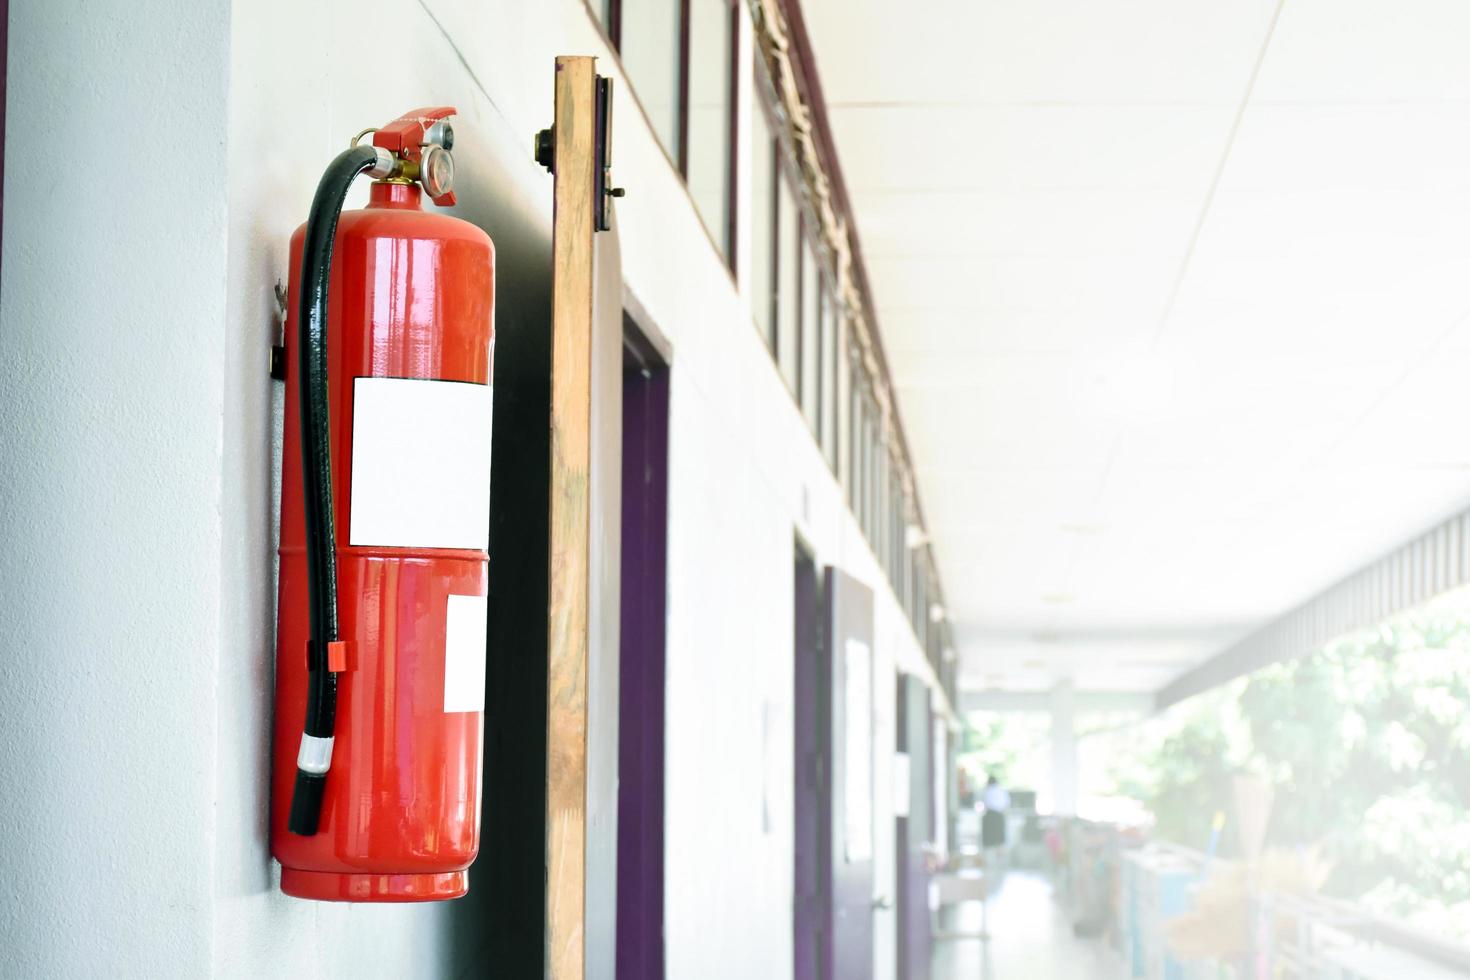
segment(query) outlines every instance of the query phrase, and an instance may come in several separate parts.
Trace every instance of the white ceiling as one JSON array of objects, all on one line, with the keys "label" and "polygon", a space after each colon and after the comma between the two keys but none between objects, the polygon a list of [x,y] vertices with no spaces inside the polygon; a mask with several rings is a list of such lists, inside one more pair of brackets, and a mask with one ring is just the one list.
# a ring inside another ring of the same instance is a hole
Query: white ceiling
[{"label": "white ceiling", "polygon": [[1151,690],[1470,500],[1470,4],[1460,0],[1072,0],[802,0],[961,653],[965,688],[1038,689],[1069,677],[1082,689]]}]

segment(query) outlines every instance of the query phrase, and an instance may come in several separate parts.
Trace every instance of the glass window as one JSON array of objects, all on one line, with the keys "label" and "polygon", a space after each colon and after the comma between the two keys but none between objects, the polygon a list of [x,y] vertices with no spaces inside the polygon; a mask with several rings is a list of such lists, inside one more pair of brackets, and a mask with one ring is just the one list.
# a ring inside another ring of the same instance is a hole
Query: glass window
[{"label": "glass window", "polygon": [[860,391],[858,398],[859,424],[857,447],[858,454],[855,463],[856,498],[855,511],[859,526],[866,534],[867,476],[868,438],[869,427],[868,408],[866,399]]},{"label": "glass window", "polygon": [[880,456],[879,419],[876,403],[869,402],[869,421],[867,467],[867,477],[868,491],[865,503],[865,525],[869,541],[875,537],[876,521],[876,506],[879,490],[879,460]]},{"label": "glass window", "polygon": [[689,30],[687,144],[684,164],[687,186],[707,229],[722,253],[728,257],[731,242],[730,185],[731,175],[733,20],[731,0],[689,0]]},{"label": "glass window", "polygon": [[680,134],[680,98],[681,0],[621,0],[618,29],[620,57],[634,92],[651,121],[657,136],[667,152],[677,159]]},{"label": "glass window", "polygon": [[858,519],[865,535],[871,537],[870,524],[868,518],[872,493],[871,478],[872,466],[871,462],[872,450],[872,420],[870,403],[864,391],[860,398],[862,422],[862,428],[859,446],[859,472],[858,476],[859,492]]},{"label": "glass window", "polygon": [[883,487],[883,492],[878,502],[879,514],[879,532],[876,539],[874,549],[878,556],[879,565],[886,576],[889,561],[890,525],[891,510],[890,505],[890,488],[891,468],[885,460]]},{"label": "glass window", "polygon": [[890,487],[889,513],[888,556],[886,572],[890,582],[894,586],[895,593],[899,593],[899,571],[901,564],[899,560],[903,547],[903,527],[900,504],[899,480],[895,478]]},{"label": "glass window", "polygon": [[872,536],[875,541],[882,533],[884,505],[886,498],[887,456],[881,421],[881,417],[875,405],[874,446],[874,486],[875,490],[871,504],[871,514]]},{"label": "glass window", "polygon": [[[882,521],[883,503],[886,494],[884,454],[882,450],[881,440],[877,438],[877,426],[875,423],[875,440],[873,458],[873,485],[874,491],[870,505],[870,544],[880,540],[882,532]],[[876,544],[872,550],[877,551]]]},{"label": "glass window", "polygon": [[924,570],[919,558],[919,553],[916,549],[913,553],[912,563],[913,575],[912,602],[910,616],[917,636],[921,642],[923,637],[922,618],[919,614],[919,610],[924,601]]},{"label": "glass window", "polygon": [[877,482],[879,490],[874,499],[874,550],[879,556],[880,568],[886,554],[888,485],[890,476],[890,462],[888,454],[881,447],[878,456],[879,473]]},{"label": "glass window", "polygon": [[777,310],[778,362],[783,376],[792,392],[798,392],[798,375],[799,355],[797,326],[799,318],[799,246],[800,238],[799,203],[790,179],[783,173],[779,202],[777,252],[778,267],[777,286]]},{"label": "glass window", "polygon": [[862,429],[860,447],[860,457],[859,484],[861,488],[861,496],[858,514],[860,525],[867,536],[870,532],[869,514],[871,497],[872,422],[870,405],[865,392],[861,400],[862,408]]},{"label": "glass window", "polygon": [[891,577],[896,589],[900,589],[903,581],[904,557],[907,551],[906,532],[906,511],[904,505],[904,497],[901,485],[896,480],[894,490],[893,515],[893,549]]},{"label": "glass window", "polygon": [[836,359],[834,366],[836,377],[834,401],[837,416],[834,423],[834,439],[833,468],[839,482],[846,484],[849,452],[847,442],[850,429],[850,376],[844,365],[848,364],[847,351],[849,345],[846,320],[839,321],[836,333]]},{"label": "glass window", "polygon": [[824,282],[821,294],[821,316],[819,324],[819,331],[821,342],[821,374],[819,380],[819,424],[820,442],[829,465],[835,472],[836,466],[837,436],[836,420],[837,352],[839,327],[831,291]]},{"label": "glass window", "polygon": [[917,584],[915,609],[913,614],[915,628],[921,647],[927,647],[928,618],[926,614],[928,602],[928,578],[926,565],[916,557],[916,576]]},{"label": "glass window", "polygon": [[854,369],[850,367],[851,381],[849,391],[850,413],[850,426],[848,436],[847,482],[849,506],[855,516],[860,514],[859,503],[858,465],[862,425],[862,410],[856,374]]},{"label": "glass window", "polygon": [[890,486],[889,515],[889,530],[888,539],[889,558],[887,566],[887,576],[897,591],[899,576],[899,558],[903,548],[902,533],[902,523],[900,507],[899,480],[895,479]]},{"label": "glass window", "polygon": [[751,110],[753,154],[751,245],[751,265],[749,279],[750,297],[753,319],[771,351],[777,350],[775,291],[777,248],[776,230],[778,201],[777,192],[779,146],[772,133],[770,122],[764,104],[758,104]]},{"label": "glass window", "polygon": [[813,434],[817,432],[818,380],[820,375],[819,322],[820,290],[820,270],[810,240],[804,240],[802,245],[800,338],[799,347],[800,378],[798,389],[802,412]]},{"label": "glass window", "polygon": [[911,623],[913,622],[913,616],[914,594],[916,589],[914,571],[915,567],[912,549],[906,553],[904,564],[905,587],[903,593],[903,602],[906,613]]},{"label": "glass window", "polygon": [[861,408],[855,362],[850,360],[847,373],[848,381],[848,396],[846,400],[848,419],[846,444],[847,452],[845,468],[848,503],[854,514],[858,514],[858,505],[857,466],[859,441],[861,429]]},{"label": "glass window", "polygon": [[931,629],[929,614],[929,608],[932,600],[931,591],[930,573],[928,564],[926,560],[920,564],[920,573],[922,586],[919,606],[916,612],[919,622],[921,642],[927,650]]}]

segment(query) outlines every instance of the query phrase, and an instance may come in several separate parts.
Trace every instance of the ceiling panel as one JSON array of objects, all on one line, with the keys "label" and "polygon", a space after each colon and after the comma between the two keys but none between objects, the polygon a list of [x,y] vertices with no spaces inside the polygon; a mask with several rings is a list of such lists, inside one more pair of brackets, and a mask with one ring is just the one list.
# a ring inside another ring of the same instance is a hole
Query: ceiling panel
[{"label": "ceiling panel", "polygon": [[[844,178],[851,193],[861,195],[884,191],[986,190],[1110,190],[1198,193],[1223,148],[1224,127],[1233,111],[1232,106],[1149,104],[1081,105],[1059,103],[1040,105],[839,105],[829,110],[834,135],[843,157]],[[1076,166],[1079,154],[1090,162],[1086,169]]]},{"label": "ceiling panel", "polygon": [[1333,448],[1330,459],[1334,464],[1364,467],[1376,464],[1400,471],[1430,469],[1470,469],[1470,425],[1463,424],[1470,416],[1470,351],[1448,349],[1436,347],[1422,362],[1412,367],[1373,410],[1362,415],[1346,438]]},{"label": "ceiling panel", "polygon": [[1239,96],[1237,78],[1249,69],[1274,5],[1270,0],[1246,0],[1225,4],[1201,0],[1134,0],[1105,4],[1076,0],[1024,3],[995,0],[927,0],[916,5],[883,0],[808,0],[803,6],[829,102],[839,105],[855,102],[903,103],[1001,101],[1024,102],[1231,102]]},{"label": "ceiling panel", "polygon": [[855,193],[852,197],[866,257],[876,261],[895,256],[969,256],[982,260],[986,254],[1065,255],[1085,258],[1095,255],[1183,256],[1193,223],[1191,212],[1198,208],[1204,191],[1177,192],[1050,188],[995,191],[891,191]]},{"label": "ceiling panel", "polygon": [[1285,5],[1255,92],[1260,101],[1395,103],[1470,100],[1470,60],[1465,57],[1470,41],[1470,6],[1460,0],[1289,0]]},{"label": "ceiling panel", "polygon": [[1042,690],[1065,678],[1084,688],[1150,691],[1359,566],[1470,502],[1470,440],[1463,381],[1470,369],[1470,4],[1452,0],[1309,0],[1065,2],[803,0],[857,229],[968,686]]},{"label": "ceiling panel", "polygon": [[888,307],[880,314],[890,363],[899,375],[937,353],[1007,355],[1042,354],[1102,354],[1125,348],[1147,334],[1147,319],[1126,311],[1108,315],[1101,306],[1080,303],[1069,307],[1036,308],[1021,306],[1002,307],[973,302],[952,307]]},{"label": "ceiling panel", "polygon": [[1152,325],[1158,316],[1180,260],[1173,255],[1135,256],[1112,254],[992,254],[981,257],[930,255],[867,260],[866,265],[875,290],[875,300],[880,320],[889,310],[911,308],[958,311],[975,309],[978,304],[1049,310],[1092,310],[1100,317],[1129,316],[1141,325]]}]

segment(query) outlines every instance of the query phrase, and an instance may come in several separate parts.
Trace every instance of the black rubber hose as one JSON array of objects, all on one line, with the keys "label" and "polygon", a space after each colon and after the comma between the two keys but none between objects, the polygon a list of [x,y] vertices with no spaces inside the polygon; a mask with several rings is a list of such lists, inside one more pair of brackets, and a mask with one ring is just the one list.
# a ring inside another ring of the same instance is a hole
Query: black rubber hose
[{"label": "black rubber hose", "polygon": [[[308,690],[304,734],[317,739],[332,739],[335,728],[337,677],[329,668],[328,645],[339,640],[337,587],[330,440],[327,342],[328,302],[335,233],[344,200],[356,176],[375,167],[378,153],[369,145],[344,150],[327,167],[315,193],[306,226],[300,274],[299,343],[299,392],[310,634],[307,652]],[[298,767],[288,823],[290,832],[308,837],[317,833],[327,772],[312,772]]]}]

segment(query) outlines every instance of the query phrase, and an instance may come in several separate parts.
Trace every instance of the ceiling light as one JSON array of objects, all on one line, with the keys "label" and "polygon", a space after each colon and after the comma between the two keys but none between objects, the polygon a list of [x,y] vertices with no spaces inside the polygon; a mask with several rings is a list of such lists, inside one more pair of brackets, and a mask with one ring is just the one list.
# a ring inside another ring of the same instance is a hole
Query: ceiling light
[{"label": "ceiling light", "polygon": [[1104,525],[1095,523],[1078,522],[1076,523],[1065,523],[1058,525],[1058,529],[1063,533],[1081,536],[1094,536],[1102,534],[1106,529]]},{"label": "ceiling light", "polygon": [[930,622],[937,623],[944,621],[947,615],[945,608],[940,603],[932,603],[929,609]]},{"label": "ceiling light", "polygon": [[1069,593],[1053,593],[1041,595],[1041,601],[1046,604],[1055,605],[1059,605],[1070,604],[1076,601],[1076,596]]}]

